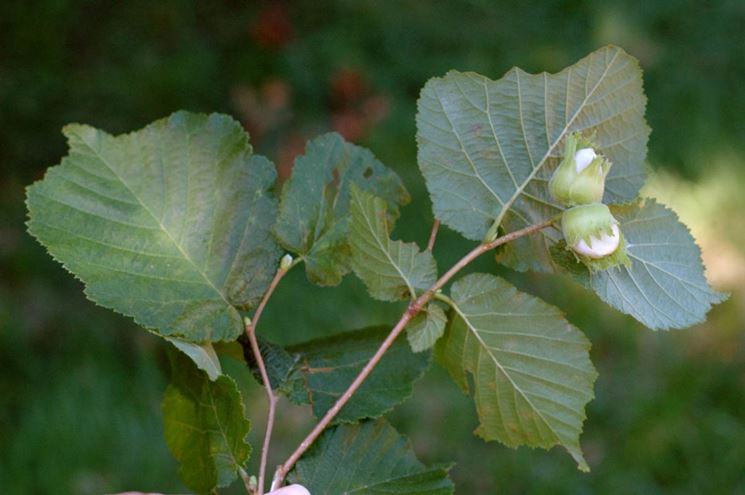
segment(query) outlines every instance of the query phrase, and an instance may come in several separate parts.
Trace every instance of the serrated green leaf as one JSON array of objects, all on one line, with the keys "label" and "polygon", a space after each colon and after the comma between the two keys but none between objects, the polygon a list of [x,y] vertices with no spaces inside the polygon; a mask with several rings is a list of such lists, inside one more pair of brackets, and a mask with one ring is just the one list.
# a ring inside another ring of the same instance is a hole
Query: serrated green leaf
[{"label": "serrated green leaf", "polygon": [[[297,364],[294,372],[281,388],[291,393],[288,398],[298,403],[311,403],[314,415],[322,417],[343,393],[373,355],[390,331],[389,327],[372,327],[366,329],[346,332],[327,338],[315,340],[286,349]],[[336,417],[335,421],[352,422],[365,418],[377,418],[408,398],[412,392],[413,383],[423,375],[430,363],[430,355],[426,353],[413,354],[405,341],[399,339],[392,345],[367,379]]]},{"label": "serrated green leaf", "polygon": [[214,348],[211,343],[197,344],[185,341],[180,339],[167,337],[166,340],[173,344],[174,346],[190,358],[196,366],[207,374],[210,380],[216,380],[222,373],[221,365]]},{"label": "serrated green leaf", "polygon": [[[598,149],[614,163],[606,182],[605,202],[627,201],[636,197],[645,177],[644,162],[649,129],[644,120],[646,100],[642,88],[641,71],[636,60],[619,48],[611,46],[598,50],[557,74],[529,74],[516,67],[497,82],[475,73],[450,72],[443,77],[430,80],[423,89],[418,103],[417,124],[418,161],[432,199],[435,215],[445,224],[470,239],[481,240],[496,223],[509,232],[549,219],[563,209],[549,195],[548,182],[563,153],[563,139],[572,131],[595,131]],[[547,244],[559,238],[550,231],[522,241],[523,250],[515,250],[514,266],[521,268],[546,268],[550,261]]]},{"label": "serrated green leaf", "polygon": [[251,446],[245,441],[251,425],[245,417],[244,410],[238,389],[233,379],[223,374],[214,381],[210,380],[205,373],[197,369],[192,361],[181,353],[173,351],[170,355],[172,367],[172,380],[166,390],[162,406],[166,441],[170,450],[179,462],[179,473],[184,483],[191,489],[199,493],[208,493],[216,487],[229,485],[235,479],[238,468],[244,466],[250,456]]},{"label": "serrated green leaf", "polygon": [[631,262],[631,267],[620,266],[592,273],[578,266],[574,260],[560,259],[561,263],[573,270],[575,278],[592,289],[607,303],[620,311],[632,316],[651,329],[683,328],[703,321],[712,305],[723,301],[727,296],[712,290],[706,280],[698,246],[685,225],[680,222],[673,211],[650,199],[638,203],[611,207],[612,213],[620,223]]},{"label": "serrated green leaf", "polygon": [[547,448],[560,444],[572,455],[581,470],[589,470],[579,445],[579,437],[585,417],[585,406],[593,398],[593,384],[597,376],[589,357],[590,344],[581,332],[566,321],[560,311],[537,298],[520,292],[504,280],[485,274],[471,274],[455,282],[452,289],[454,315],[444,337],[437,343],[436,352],[438,359],[448,370],[458,384],[467,391],[466,371],[473,376],[475,402],[480,422],[477,434],[487,440],[498,440],[511,448],[522,445]]},{"label": "serrated green leaf", "polygon": [[424,292],[433,285],[437,277],[436,263],[430,251],[420,252],[416,244],[390,240],[390,230],[387,218],[386,205],[384,201],[353,186],[351,194],[351,220],[349,240],[352,251],[352,267],[356,274],[365,284],[372,297],[385,301],[395,301],[409,297],[415,298],[419,292]]},{"label": "serrated green leaf", "polygon": [[96,303],[134,318],[138,323],[165,336],[173,336],[196,342],[230,340],[242,333],[243,325],[236,307],[248,308],[258,300],[271,280],[280,253],[269,231],[276,215],[276,203],[268,190],[275,181],[275,169],[266,159],[255,155],[240,124],[227,116],[179,112],[131,134],[114,136],[85,125],[70,125],[64,128],[71,149],[60,165],[49,169],[44,179],[28,188],[29,232],[48,248],[50,254],[84,282],[86,295]]},{"label": "serrated green leaf", "polygon": [[447,322],[447,318],[441,307],[436,304],[431,303],[419,314],[415,317],[407,327],[407,338],[411,347],[414,352],[420,352],[431,348],[444,333]]},{"label": "serrated green leaf", "polygon": [[384,420],[376,420],[354,425],[342,425],[326,431],[318,440],[312,449],[299,461],[289,477],[292,482],[302,484],[314,495],[384,495],[388,494],[411,495],[452,495],[454,487],[448,476],[449,466],[426,467],[417,459],[409,442]]},{"label": "serrated green leaf", "polygon": [[409,195],[398,176],[376,159],[369,150],[346,142],[338,133],[329,133],[310,141],[307,145],[305,154],[296,159],[292,175],[283,188],[281,196],[280,213],[274,229],[275,234],[285,249],[304,257],[307,276],[313,282],[320,285],[337,285],[349,270],[349,248],[347,242],[350,185],[355,185],[384,199],[393,218],[397,217],[399,206],[408,203]]}]

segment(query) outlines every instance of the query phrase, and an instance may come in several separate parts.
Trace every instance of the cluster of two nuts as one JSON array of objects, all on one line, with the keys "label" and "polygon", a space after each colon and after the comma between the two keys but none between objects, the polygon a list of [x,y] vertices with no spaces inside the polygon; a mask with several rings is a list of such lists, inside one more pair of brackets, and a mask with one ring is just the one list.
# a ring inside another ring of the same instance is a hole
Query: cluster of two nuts
[{"label": "cluster of two nuts", "polygon": [[566,137],[564,155],[549,183],[549,189],[553,197],[569,208],[562,213],[562,230],[567,246],[577,258],[592,270],[602,270],[621,264],[630,264],[626,254],[624,238],[617,221],[611,213],[607,205],[602,203],[606,178],[612,164],[601,154],[597,153],[591,137],[584,137],[578,133],[572,133]]}]

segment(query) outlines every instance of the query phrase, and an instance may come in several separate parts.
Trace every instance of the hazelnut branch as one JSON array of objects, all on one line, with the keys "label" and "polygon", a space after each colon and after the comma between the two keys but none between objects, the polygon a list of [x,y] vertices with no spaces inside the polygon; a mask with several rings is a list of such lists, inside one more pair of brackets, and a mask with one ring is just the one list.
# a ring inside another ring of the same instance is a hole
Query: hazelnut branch
[{"label": "hazelnut branch", "polygon": [[436,219],[435,218],[432,228],[427,246],[427,251],[432,251],[435,243],[440,224],[440,220]]},{"label": "hazelnut branch", "polygon": [[282,259],[280,266],[260,302],[254,314],[253,319],[245,318],[245,331],[265,389],[268,401],[267,424],[262,447],[257,487],[257,495],[263,495],[264,491],[266,466],[276,412],[277,397],[274,393],[258,343],[256,336],[256,328],[266,305],[284,275],[302,259],[293,260],[289,255],[285,255]]},{"label": "hazelnut branch", "polygon": [[315,441],[359,388],[406,326],[450,279],[471,262],[484,253],[504,244],[539,231],[552,225],[556,219],[552,219],[539,223],[497,238],[489,242],[480,244],[467,254],[435,282],[433,286],[411,303],[375,353],[349,386],[284,463],[277,468],[271,487],[271,491],[281,487],[285,477],[299,459]]}]

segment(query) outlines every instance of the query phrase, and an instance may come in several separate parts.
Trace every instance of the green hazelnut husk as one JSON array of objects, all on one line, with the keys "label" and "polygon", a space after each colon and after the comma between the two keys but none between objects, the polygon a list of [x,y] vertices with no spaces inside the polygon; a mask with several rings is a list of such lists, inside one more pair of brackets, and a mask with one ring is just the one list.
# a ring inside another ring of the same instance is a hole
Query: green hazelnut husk
[{"label": "green hazelnut husk", "polygon": [[577,151],[584,149],[591,149],[594,153],[597,148],[592,141],[592,137],[584,137],[578,133],[572,133],[566,137],[563,158],[549,182],[549,190],[553,197],[566,206],[601,202],[604,192],[605,180],[612,165],[604,156],[597,154],[593,160],[585,168],[578,172],[575,157]]},{"label": "green hazelnut husk", "polygon": [[605,270],[614,266],[623,265],[629,266],[630,262],[626,250],[626,243],[618,222],[605,204],[598,203],[575,206],[563,212],[562,217],[562,230],[567,246],[579,261],[586,265],[591,271]]}]

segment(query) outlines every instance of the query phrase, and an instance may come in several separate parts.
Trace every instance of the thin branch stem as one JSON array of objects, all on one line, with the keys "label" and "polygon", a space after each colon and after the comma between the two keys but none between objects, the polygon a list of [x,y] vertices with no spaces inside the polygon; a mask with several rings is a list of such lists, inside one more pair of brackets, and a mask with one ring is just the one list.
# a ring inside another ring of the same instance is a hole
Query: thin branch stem
[{"label": "thin branch stem", "polygon": [[436,219],[435,218],[432,228],[427,246],[427,251],[432,251],[435,243],[440,224],[440,220]]},{"label": "thin branch stem", "polygon": [[255,312],[252,320],[246,319],[245,332],[249,340],[254,358],[256,361],[266,393],[268,401],[267,424],[262,448],[258,480],[258,484],[257,495],[263,495],[266,466],[276,412],[277,397],[273,391],[263,358],[261,354],[256,335],[256,328],[266,305],[279,283],[284,276],[300,259],[295,259],[289,266],[285,267],[280,266],[266,291],[263,296]]},{"label": "thin branch stem", "polygon": [[550,226],[555,222],[555,217],[539,224],[533,225],[500,237],[490,242],[480,244],[467,254],[435,282],[432,287],[411,303],[375,353],[346,390],[283,464],[278,467],[272,483],[272,490],[279,488],[288,472],[319,436],[359,388],[406,326],[451,278],[467,265],[482,254],[504,244],[539,231]]}]

